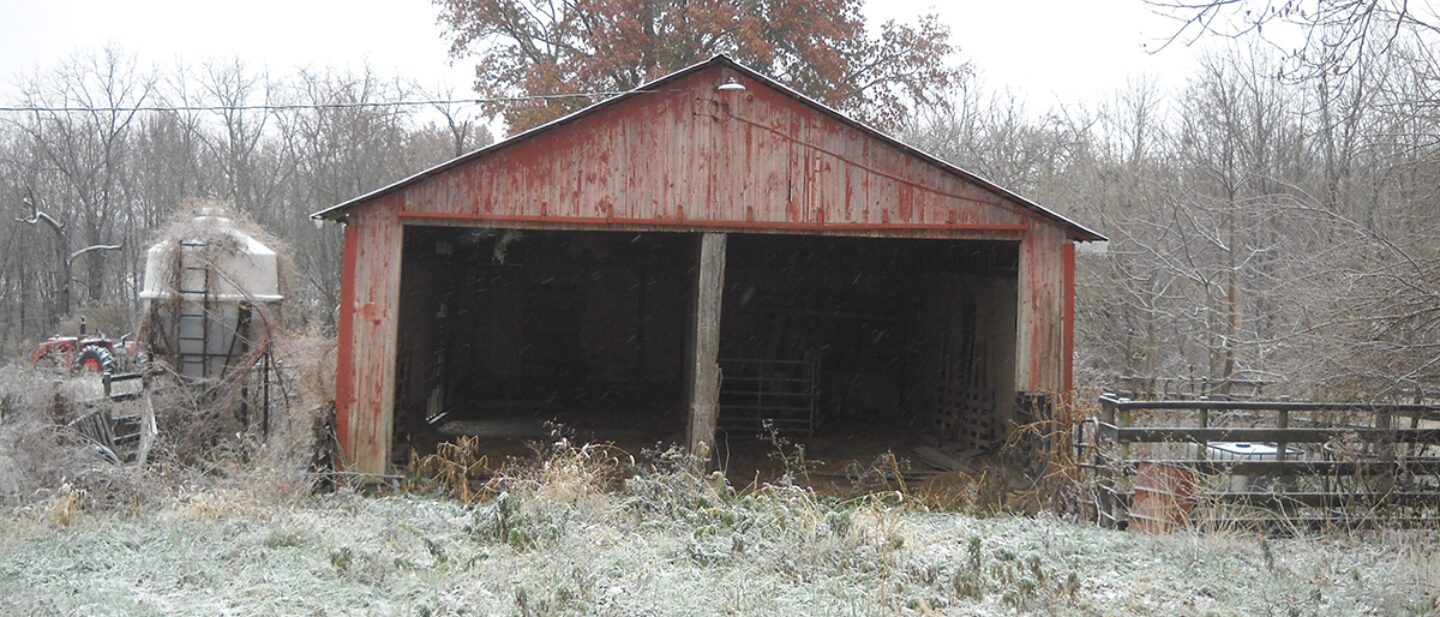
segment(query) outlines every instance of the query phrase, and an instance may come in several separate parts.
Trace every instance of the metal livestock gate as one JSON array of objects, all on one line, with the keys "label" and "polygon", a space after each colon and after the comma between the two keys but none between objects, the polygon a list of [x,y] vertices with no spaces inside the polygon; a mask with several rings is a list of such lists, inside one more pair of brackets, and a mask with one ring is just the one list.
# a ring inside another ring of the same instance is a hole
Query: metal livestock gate
[{"label": "metal livestock gate", "polygon": [[1077,456],[1084,473],[1088,511],[1100,525],[1158,532],[1191,525],[1205,527],[1248,526],[1281,533],[1303,528],[1433,525],[1440,521],[1440,408],[1423,405],[1383,405],[1325,402],[1184,400],[1138,401],[1108,395],[1101,397],[1101,415],[1077,426]]}]

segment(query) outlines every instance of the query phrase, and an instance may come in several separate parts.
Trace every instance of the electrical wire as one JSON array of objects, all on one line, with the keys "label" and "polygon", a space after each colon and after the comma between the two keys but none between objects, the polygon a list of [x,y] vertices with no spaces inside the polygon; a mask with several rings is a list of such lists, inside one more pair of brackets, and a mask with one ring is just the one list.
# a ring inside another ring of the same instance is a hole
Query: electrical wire
[{"label": "electrical wire", "polygon": [[58,106],[0,106],[0,113],[105,113],[128,112],[209,112],[240,111],[285,111],[319,109],[344,109],[456,105],[460,104],[473,105],[528,102],[582,98],[612,97],[624,94],[646,94],[679,91],[675,90],[631,90],[627,91],[605,91],[565,94],[551,94],[465,99],[450,99],[316,103],[236,105],[145,105],[118,107]]}]

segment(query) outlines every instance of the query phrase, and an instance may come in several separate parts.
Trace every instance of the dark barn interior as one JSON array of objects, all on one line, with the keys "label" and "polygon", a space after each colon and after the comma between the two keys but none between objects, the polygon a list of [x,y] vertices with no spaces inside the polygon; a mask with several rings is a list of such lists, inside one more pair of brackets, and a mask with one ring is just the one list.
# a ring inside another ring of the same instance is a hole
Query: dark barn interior
[{"label": "dark barn interior", "polygon": [[685,421],[681,408],[685,329],[691,293],[687,275],[693,260],[693,236],[672,233],[558,232],[408,226],[404,237],[397,386],[396,439],[421,447],[448,434],[530,438],[547,434],[543,422],[553,420],[597,440],[641,433],[665,440],[677,440]]},{"label": "dark barn interior", "polygon": [[729,239],[722,315],[720,361],[722,372],[720,428],[732,437],[758,434],[765,419],[778,429],[801,437],[922,432],[944,439],[971,443],[994,440],[997,403],[1009,400],[1002,390],[1013,390],[1017,245],[1013,243],[884,238],[732,234]]},{"label": "dark barn interior", "polygon": [[[684,401],[687,334],[693,327],[699,234],[662,232],[535,231],[409,225],[405,229],[401,277],[394,452],[399,457],[462,433],[520,441],[546,435],[545,421],[555,420],[585,439],[646,444],[683,441],[687,412]],[[1014,398],[1018,243],[772,234],[728,234],[720,332],[719,441],[732,442],[762,434],[767,423],[794,440],[916,439],[922,434],[987,450],[1003,437],[1003,420]],[[854,448],[895,447],[896,443],[867,443]]]}]

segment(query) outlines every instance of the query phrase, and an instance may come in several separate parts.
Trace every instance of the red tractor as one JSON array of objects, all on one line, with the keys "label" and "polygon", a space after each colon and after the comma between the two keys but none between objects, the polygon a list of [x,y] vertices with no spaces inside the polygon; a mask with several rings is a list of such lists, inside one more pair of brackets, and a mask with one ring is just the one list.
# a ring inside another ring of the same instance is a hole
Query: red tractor
[{"label": "red tractor", "polygon": [[122,338],[118,343],[107,338],[90,336],[55,336],[39,344],[31,356],[30,363],[32,367],[45,362],[70,374],[83,370],[98,373],[115,372],[125,367],[133,355],[135,343]]}]

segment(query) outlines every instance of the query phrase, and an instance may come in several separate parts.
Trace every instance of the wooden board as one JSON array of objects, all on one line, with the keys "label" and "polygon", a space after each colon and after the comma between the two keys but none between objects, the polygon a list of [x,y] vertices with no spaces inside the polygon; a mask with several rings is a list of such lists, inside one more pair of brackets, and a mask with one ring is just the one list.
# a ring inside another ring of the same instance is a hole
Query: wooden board
[{"label": "wooden board", "polygon": [[700,236],[700,242],[695,299],[695,328],[691,334],[692,350],[689,390],[687,437],[689,452],[693,455],[708,458],[713,450],[718,404],[720,373],[718,362],[721,302],[724,279],[726,248],[726,235],[707,233]]}]

